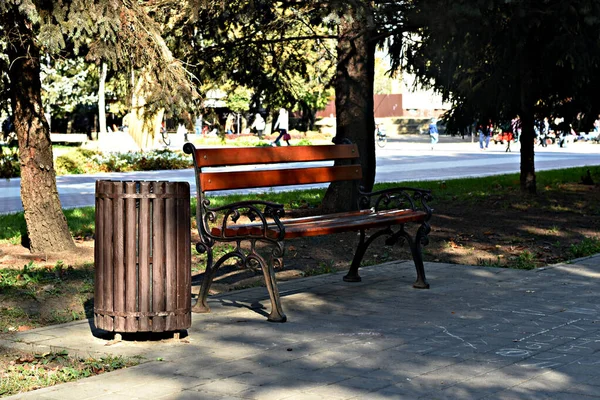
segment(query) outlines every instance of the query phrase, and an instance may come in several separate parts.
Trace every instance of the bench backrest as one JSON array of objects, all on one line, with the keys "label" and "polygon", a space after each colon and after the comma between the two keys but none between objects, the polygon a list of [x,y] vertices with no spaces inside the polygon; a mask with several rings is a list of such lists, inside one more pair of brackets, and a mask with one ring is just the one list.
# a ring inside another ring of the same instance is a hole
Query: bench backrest
[{"label": "bench backrest", "polygon": [[[354,144],[345,144],[314,146],[272,147],[202,148],[196,148],[192,143],[185,143],[184,151],[193,156],[197,182],[197,194],[210,191],[309,184],[353,180],[358,180],[362,178],[362,171],[359,161],[358,147]],[[202,170],[206,167],[243,166],[252,165],[257,167],[250,170],[210,169]],[[339,161],[348,160],[348,165],[316,166],[309,164],[326,161]],[[262,168],[262,164],[282,164],[275,168]],[[303,163],[302,166],[295,165],[285,166],[290,163]]]}]

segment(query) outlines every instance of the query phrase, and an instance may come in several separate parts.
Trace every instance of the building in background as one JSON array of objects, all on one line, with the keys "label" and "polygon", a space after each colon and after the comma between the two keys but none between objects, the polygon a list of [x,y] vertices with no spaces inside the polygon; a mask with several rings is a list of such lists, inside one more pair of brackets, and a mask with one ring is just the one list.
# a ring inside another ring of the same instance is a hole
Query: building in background
[{"label": "building in background", "polygon": [[[384,125],[388,132],[409,133],[423,133],[432,117],[438,118],[451,108],[450,104],[442,101],[442,97],[433,91],[416,84],[416,76],[405,73],[399,73],[397,77],[391,77],[388,73],[390,64],[385,52],[377,51],[375,60],[374,93],[374,116],[377,122]],[[332,98],[325,109],[316,113],[317,118],[325,121],[319,125],[331,125],[330,120],[335,118],[335,99]]]},{"label": "building in background", "polygon": [[[450,104],[442,101],[442,97],[431,90],[415,88],[414,81],[414,76],[407,75],[404,79],[393,81],[391,88],[393,92],[389,94],[374,94],[374,115],[376,119],[387,118],[428,119],[434,117],[439,117],[450,109]],[[335,117],[335,99],[332,98],[324,110],[318,111],[316,114],[317,118],[326,118]]]}]

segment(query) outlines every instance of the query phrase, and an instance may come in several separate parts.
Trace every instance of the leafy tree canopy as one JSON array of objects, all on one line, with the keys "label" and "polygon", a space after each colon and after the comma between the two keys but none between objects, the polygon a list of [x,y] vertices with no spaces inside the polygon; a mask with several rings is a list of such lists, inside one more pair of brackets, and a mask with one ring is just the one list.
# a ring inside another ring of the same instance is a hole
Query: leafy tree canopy
[{"label": "leafy tree canopy", "polygon": [[553,114],[559,115],[570,121],[578,115],[587,115],[589,119],[598,113],[600,101],[594,92],[600,83],[600,3],[593,0],[543,0],[532,2],[505,0],[418,0],[407,16],[408,24],[418,28],[402,54],[396,47],[394,57],[396,69],[405,63],[425,84],[435,88],[455,105],[452,116],[455,121],[492,118],[496,122],[519,115],[523,124],[523,133],[521,137],[521,187],[524,192],[535,193],[534,146],[534,119]]},{"label": "leafy tree canopy", "polygon": [[328,90],[335,66],[335,35],[330,26],[320,18],[316,18],[316,14],[323,16],[325,12],[317,8],[315,2],[273,2],[258,1],[209,2],[197,1],[191,15],[180,15],[180,23],[169,22],[167,40],[176,57],[185,61],[187,67],[197,79],[203,92],[218,87],[229,91],[235,86],[243,86],[251,91],[251,106],[258,107],[277,108],[282,106],[290,109],[297,105],[315,109],[325,104],[330,94]]},{"label": "leafy tree canopy", "polygon": [[[144,92],[149,94],[147,100],[150,110],[166,106],[177,108],[188,103],[193,96],[195,91],[189,80],[189,73],[181,62],[172,56],[162,37],[164,15],[169,9],[178,10],[185,8],[185,3],[169,0],[160,1],[161,8],[157,8],[154,2],[141,2],[130,0],[66,0],[51,2],[37,2],[30,0],[7,0],[0,4],[0,21],[1,26],[0,43],[16,43],[20,40],[11,27],[11,15],[27,19],[36,32],[41,54],[52,58],[51,66],[57,67],[55,62],[60,64],[64,58],[72,58],[79,55],[85,57],[86,61],[94,63],[107,62],[113,71],[142,71],[150,77],[144,81]],[[0,66],[4,73],[9,66],[0,60]]]},{"label": "leafy tree canopy", "polygon": [[[502,119],[511,118],[523,112],[524,95],[538,116],[568,112],[567,107],[588,113],[597,113],[599,102],[592,89],[597,84],[600,60],[600,3],[592,0],[578,0],[572,1],[548,0],[529,2],[497,0],[459,1],[435,0],[415,1],[417,6],[409,16],[411,25],[422,27],[418,35],[413,36],[405,54],[408,67],[420,77],[422,82],[434,87],[461,108],[477,114]],[[403,61],[397,52],[394,65],[397,69]]]}]

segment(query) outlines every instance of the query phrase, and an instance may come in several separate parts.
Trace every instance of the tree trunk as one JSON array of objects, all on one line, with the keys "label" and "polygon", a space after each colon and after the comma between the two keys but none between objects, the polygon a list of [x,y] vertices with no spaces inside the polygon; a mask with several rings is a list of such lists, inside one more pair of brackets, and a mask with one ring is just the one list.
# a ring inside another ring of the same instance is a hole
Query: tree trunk
[{"label": "tree trunk", "polygon": [[10,65],[8,73],[10,79],[11,101],[14,119],[14,124],[19,144],[19,157],[21,169],[21,196],[28,233],[31,252],[36,253],[58,252],[75,248],[61,205],[56,186],[56,175],[53,164],[53,156],[48,123],[45,118],[41,97],[40,64],[40,53],[30,24],[19,12],[9,13],[7,15],[11,23],[1,25],[15,27],[9,32],[16,36],[7,49]]},{"label": "tree trunk", "polygon": [[[347,139],[358,145],[360,152],[360,160],[363,170],[362,186],[368,191],[372,189],[375,178],[375,147],[374,134],[375,126],[373,110],[374,54],[375,48],[371,38],[374,32],[373,10],[370,2],[354,1],[344,3],[346,12],[341,20],[339,28],[337,51],[338,60],[335,85],[336,123],[336,134],[334,141],[338,144]],[[348,211],[357,208],[357,192],[352,182],[337,182],[330,185],[323,200],[322,208],[326,212]]]},{"label": "tree trunk", "polygon": [[521,116],[522,128],[522,132],[520,140],[521,144],[520,161],[521,165],[520,170],[520,182],[521,192],[531,194],[536,194],[536,181],[534,157],[534,139],[535,135],[534,128],[534,120],[533,113],[523,112]]},{"label": "tree trunk", "polygon": [[[149,113],[146,101],[148,97],[148,88],[153,86],[146,84],[155,80],[151,75],[149,67],[144,67],[137,74],[137,78],[133,70],[131,79],[132,91],[132,99],[131,110],[129,114],[129,133],[141,150],[148,150],[155,147],[160,146],[160,129],[164,114],[164,109]],[[171,51],[158,31],[153,31],[148,32],[153,38],[154,42],[160,49],[162,60],[166,65],[169,65],[175,60]]]},{"label": "tree trunk", "polygon": [[144,79],[149,79],[148,75],[141,72],[138,76],[136,83],[132,90],[131,110],[127,117],[128,121],[129,133],[141,150],[148,150],[160,146],[159,140],[160,136],[160,127],[165,110],[161,110],[150,117],[146,110],[146,103],[144,89]]},{"label": "tree trunk", "polygon": [[523,56],[520,62],[521,73],[520,75],[521,79],[520,90],[521,113],[520,115],[522,127],[522,132],[520,140],[521,144],[520,161],[521,159],[520,172],[520,187],[522,193],[532,194],[536,194],[536,181],[534,157],[534,140],[535,136],[534,123],[534,115],[533,108],[534,102],[531,95],[531,81],[529,63]]},{"label": "tree trunk", "polygon": [[106,113],[105,90],[105,86],[107,74],[107,65],[104,61],[101,66],[101,73],[99,82],[98,99],[98,107],[99,127],[99,131],[102,135],[106,134],[107,130],[106,121]]}]

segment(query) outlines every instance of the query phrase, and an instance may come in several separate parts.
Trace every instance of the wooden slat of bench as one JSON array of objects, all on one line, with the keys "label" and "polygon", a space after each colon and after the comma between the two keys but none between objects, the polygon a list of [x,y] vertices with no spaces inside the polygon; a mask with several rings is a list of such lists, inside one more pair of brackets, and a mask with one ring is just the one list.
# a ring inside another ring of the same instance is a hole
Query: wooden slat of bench
[{"label": "wooden slat of bench", "polygon": [[327,235],[329,234],[370,229],[410,222],[422,221],[427,217],[425,212],[409,210],[397,210],[396,212],[383,214],[379,213],[375,213],[359,217],[343,217],[323,223],[315,222],[286,225],[286,231],[285,238],[305,237]]},{"label": "wooden slat of bench", "polygon": [[[426,219],[427,213],[422,211],[406,210],[396,210],[375,212],[371,210],[366,210],[359,213],[354,212],[348,213],[340,213],[304,218],[284,220],[282,221],[285,226],[285,239],[304,237],[319,236],[350,231],[356,231],[362,229],[371,229],[411,222],[422,221]],[[231,237],[251,235],[262,235],[262,227],[258,224],[246,224],[244,225],[236,225],[228,227],[225,232],[225,237]],[[267,236],[274,239],[278,237],[278,231],[274,229],[267,229]],[[222,231],[220,227],[216,227],[211,230],[212,235],[220,236]]]},{"label": "wooden slat of bench", "polygon": [[360,165],[347,165],[341,166],[306,168],[280,169],[245,171],[221,172],[204,172],[200,174],[200,184],[203,191],[210,191],[249,188],[269,187],[278,186],[296,185],[362,179],[362,171]]},{"label": "wooden slat of bench", "polygon": [[[325,223],[336,220],[339,216],[350,217],[358,217],[365,215],[372,214],[374,210],[366,209],[365,210],[353,211],[342,213],[333,213],[329,214],[295,218],[283,219],[282,221],[286,226],[296,224],[309,224],[313,222],[320,223]],[[252,234],[253,235],[260,235],[262,231],[263,227],[262,223],[254,222],[253,223],[243,224],[237,224],[229,227],[226,231],[228,236],[240,236]],[[211,232],[219,237],[221,232],[221,227],[214,227]],[[274,223],[269,225],[268,229],[274,227]]]},{"label": "wooden slat of bench", "polygon": [[263,147],[241,148],[208,148],[196,149],[196,162],[199,167],[208,167],[261,164],[299,162],[320,161],[346,159],[354,159],[358,158],[358,147],[354,144],[342,144],[338,145],[308,146],[295,146],[291,148],[285,147]]}]

